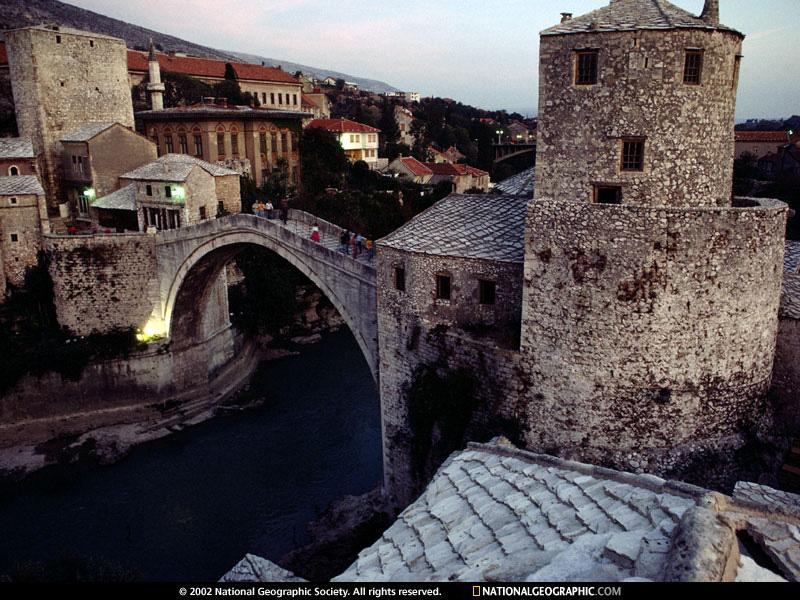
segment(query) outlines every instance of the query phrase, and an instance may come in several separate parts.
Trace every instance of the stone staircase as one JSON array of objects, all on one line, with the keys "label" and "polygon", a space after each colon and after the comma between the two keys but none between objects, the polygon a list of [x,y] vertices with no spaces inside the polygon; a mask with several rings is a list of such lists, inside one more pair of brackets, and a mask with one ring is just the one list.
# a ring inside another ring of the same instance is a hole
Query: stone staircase
[{"label": "stone staircase", "polygon": [[780,475],[780,480],[783,490],[794,493],[800,493],[800,438],[796,438],[783,466]]}]

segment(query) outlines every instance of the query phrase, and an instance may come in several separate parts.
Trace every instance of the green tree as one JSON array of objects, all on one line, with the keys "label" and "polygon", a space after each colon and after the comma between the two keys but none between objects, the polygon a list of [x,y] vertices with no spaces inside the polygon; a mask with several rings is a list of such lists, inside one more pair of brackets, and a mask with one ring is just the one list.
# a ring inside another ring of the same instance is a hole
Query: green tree
[{"label": "green tree", "polygon": [[213,87],[195,78],[182,74],[164,71],[162,78],[165,86],[164,101],[165,107],[173,107],[181,105],[189,105],[201,102],[204,97],[216,95]]},{"label": "green tree", "polygon": [[391,161],[398,156],[398,152],[396,148],[399,136],[399,131],[395,117],[395,110],[396,104],[385,97],[381,109],[380,127],[381,131],[382,142],[381,155],[386,157]]},{"label": "green tree", "polygon": [[299,149],[301,160],[302,184],[302,190],[304,194],[311,195],[319,194],[329,187],[340,187],[349,164],[339,141],[333,133],[320,128],[307,128],[300,134]]},{"label": "green tree", "polygon": [[245,94],[243,94],[239,85],[238,78],[233,67],[230,63],[226,63],[224,80],[214,86],[215,92],[217,96],[226,98],[229,104],[236,105],[249,105],[252,100],[252,96],[249,100]]}]

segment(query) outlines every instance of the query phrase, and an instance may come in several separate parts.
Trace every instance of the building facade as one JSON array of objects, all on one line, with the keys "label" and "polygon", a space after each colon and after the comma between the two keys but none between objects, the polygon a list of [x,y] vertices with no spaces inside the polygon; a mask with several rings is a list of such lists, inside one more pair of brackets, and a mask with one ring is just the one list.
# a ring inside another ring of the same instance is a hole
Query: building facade
[{"label": "building facade", "polygon": [[79,217],[90,218],[90,207],[93,200],[107,195],[119,187],[119,177],[130,170],[157,159],[156,147],[154,143],[132,130],[118,123],[108,122],[89,122],[67,133],[61,138],[63,185],[65,197],[70,204],[73,214]]},{"label": "building facade", "polygon": [[0,138],[0,176],[35,175],[39,174],[38,158],[33,149],[32,141],[28,138]]},{"label": "building facade", "polygon": [[61,139],[63,135],[88,121],[102,121],[117,122],[132,129],[134,123],[130,87],[127,72],[127,51],[123,40],[107,36],[65,28],[38,26],[5,32],[5,43],[9,61],[9,69],[20,136],[31,138],[34,151],[42,156],[42,182],[51,208],[65,200],[60,184],[61,172]]},{"label": "building facade", "polygon": [[380,130],[361,123],[342,118],[340,119],[315,119],[309,123],[308,127],[322,128],[336,135],[346,155],[350,162],[363,161],[373,170],[378,166],[378,154]]},{"label": "building facade", "polygon": [[749,154],[759,159],[769,154],[776,154],[780,152],[781,148],[790,143],[792,137],[788,131],[737,131],[735,133],[735,158],[742,158],[745,154]]},{"label": "building facade", "polygon": [[160,111],[143,111],[136,114],[138,128],[147,138],[156,144],[159,155],[174,153],[192,156],[211,163],[218,163],[249,174],[259,186],[279,165],[279,161],[286,160],[290,181],[296,181],[299,165],[298,143],[302,125],[302,119],[309,118],[310,114],[297,111],[284,111],[219,104],[205,103],[197,105],[164,109]]},{"label": "building facade", "polygon": [[26,269],[36,265],[38,254],[42,247],[42,234],[50,232],[44,191],[36,175],[18,175],[16,176],[0,176],[0,265],[3,269],[0,273],[0,303],[4,297],[8,284],[19,286],[23,283]]}]

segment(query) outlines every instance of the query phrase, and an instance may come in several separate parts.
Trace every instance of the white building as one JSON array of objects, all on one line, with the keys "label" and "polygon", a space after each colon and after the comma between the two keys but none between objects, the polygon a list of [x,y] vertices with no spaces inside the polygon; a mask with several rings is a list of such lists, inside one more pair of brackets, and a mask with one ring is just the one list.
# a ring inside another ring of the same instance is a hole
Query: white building
[{"label": "white building", "polygon": [[376,169],[378,164],[379,130],[364,124],[341,118],[343,119],[315,119],[308,124],[309,128],[321,128],[331,132],[337,136],[346,155],[351,162],[362,160],[368,164],[371,169]]}]

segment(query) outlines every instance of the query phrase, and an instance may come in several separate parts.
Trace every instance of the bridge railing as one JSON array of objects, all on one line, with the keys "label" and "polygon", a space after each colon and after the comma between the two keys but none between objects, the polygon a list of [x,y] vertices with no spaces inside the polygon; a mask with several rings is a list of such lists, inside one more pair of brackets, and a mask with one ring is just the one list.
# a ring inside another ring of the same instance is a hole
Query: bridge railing
[{"label": "bridge railing", "polygon": [[322,235],[328,237],[338,240],[345,229],[322,219],[308,212],[296,209],[289,209],[289,219],[311,226],[318,226]]}]

